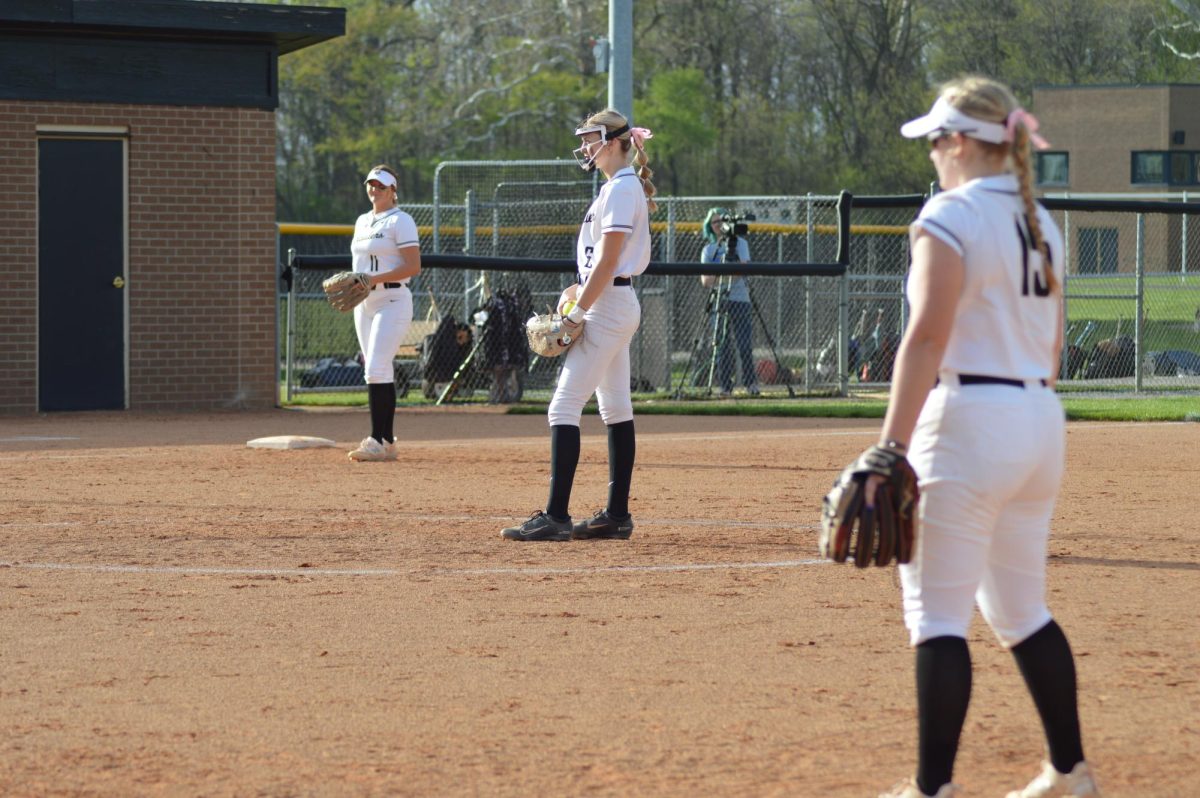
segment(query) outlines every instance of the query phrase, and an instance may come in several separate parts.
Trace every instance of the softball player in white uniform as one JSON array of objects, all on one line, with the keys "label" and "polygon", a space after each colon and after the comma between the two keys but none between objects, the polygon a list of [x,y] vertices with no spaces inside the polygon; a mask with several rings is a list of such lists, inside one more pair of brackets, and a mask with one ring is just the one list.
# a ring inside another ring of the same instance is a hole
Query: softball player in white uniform
[{"label": "softball player in white uniform", "polygon": [[[503,529],[502,537],[513,540],[628,539],[634,530],[628,502],[635,452],[629,345],[640,323],[640,306],[631,281],[648,267],[651,249],[649,219],[654,191],[643,143],[652,136],[649,130],[630,127],[623,116],[611,108],[588,118],[576,131],[582,142],[575,155],[585,170],[599,169],[608,177],[585,216],[577,242],[578,283],[564,291],[559,310],[566,310],[566,302],[576,303],[564,318],[567,326],[587,323],[581,339],[568,350],[548,413],[551,435],[551,481],[547,507],[519,526]],[[608,429],[610,482],[607,507],[588,520],[572,525],[568,507],[580,450],[580,418],[585,403],[595,392],[601,416]],[[638,169],[631,168],[631,156]]]},{"label": "softball player in white uniform", "polygon": [[353,271],[370,274],[371,294],[354,309],[354,321],[360,348],[363,354],[372,432],[348,456],[357,461],[381,461],[397,459],[393,432],[396,401],[393,360],[413,319],[413,302],[408,283],[421,269],[418,233],[413,217],[397,208],[397,176],[386,164],[371,168],[364,182],[373,209],[357,218],[351,246]]},{"label": "softball player in white uniform", "polygon": [[1098,794],[1082,749],[1077,708],[1074,659],[1067,641],[1045,604],[1045,564],[1049,524],[1064,468],[1064,414],[1054,389],[1062,340],[1063,238],[1048,213],[1032,200],[1029,144],[1046,145],[1036,134],[1037,122],[1018,105],[1006,87],[985,78],[968,77],[947,84],[929,113],[902,126],[906,138],[927,137],[943,191],[925,206],[911,230],[913,264],[906,290],[913,314],[897,356],[894,381],[880,445],[905,451],[919,478],[921,491],[917,548],[910,564],[900,566],[905,622],[915,649],[919,731],[917,776],[884,795],[947,798],[957,790],[950,779],[970,696],[971,665],[966,638],[975,603],[1000,641],[1014,655],[1040,715],[1049,747],[1041,775],[1009,798]]}]

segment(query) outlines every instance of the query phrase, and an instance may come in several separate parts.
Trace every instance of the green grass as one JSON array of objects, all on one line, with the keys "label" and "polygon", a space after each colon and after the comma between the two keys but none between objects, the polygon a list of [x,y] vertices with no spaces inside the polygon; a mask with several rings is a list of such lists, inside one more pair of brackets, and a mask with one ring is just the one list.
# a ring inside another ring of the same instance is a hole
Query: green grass
[{"label": "green grass", "polygon": [[[1136,314],[1135,299],[1097,299],[1077,298],[1083,295],[1134,295],[1137,278],[1133,275],[1123,274],[1098,277],[1072,277],[1068,279],[1066,298],[1069,321],[1092,319],[1115,324],[1118,318],[1124,319],[1123,332],[1132,333],[1132,321]],[[1144,305],[1148,322],[1162,322],[1191,323],[1200,307],[1200,275],[1154,274],[1144,277]]]},{"label": "green grass", "polygon": [[[365,407],[368,403],[366,390],[337,392],[305,393],[295,394],[291,403],[287,402],[285,390],[281,388],[279,404],[286,407]],[[435,405],[435,401],[426,399],[421,392],[420,387],[416,387],[405,397],[396,399],[398,407]],[[478,393],[480,399],[486,399],[486,393]]]},{"label": "green grass", "polygon": [[[290,403],[286,401],[286,391],[281,388],[280,397],[280,403],[285,407],[352,407],[367,406],[367,394],[366,390],[353,392],[305,393],[296,394]],[[407,404],[405,400],[398,400],[398,405]]]},{"label": "green grass", "polygon": [[1068,420],[1118,421],[1133,422],[1168,421],[1200,421],[1200,397],[1194,394],[1189,396],[1154,396],[1138,398],[1113,398],[1064,396],[1062,400]]},{"label": "green grass", "polygon": [[[636,415],[727,416],[822,417],[845,418],[882,418],[886,405],[883,401],[867,399],[830,399],[820,398],[777,400],[764,399],[748,400],[677,400],[661,398],[641,400],[635,397],[634,407]],[[509,407],[508,413],[515,415],[545,414],[547,407],[543,402],[524,402]],[[588,414],[598,413],[595,403],[589,403],[583,411]]]},{"label": "green grass", "polygon": [[[314,359],[327,356],[348,357],[359,351],[359,346],[351,314],[334,310],[323,298],[308,297],[298,299],[296,310],[297,330],[293,342],[294,350],[293,355],[298,360]],[[281,347],[287,343],[287,301],[284,297],[279,300],[278,318]]]},{"label": "green grass", "polygon": [[[635,413],[639,415],[809,417],[826,418],[865,418],[882,419],[886,410],[886,400],[871,398],[811,398],[780,400],[767,399],[749,400],[675,400],[660,398],[636,400]],[[1200,421],[1200,395],[1124,397],[1079,396],[1067,394],[1061,397],[1068,420],[1133,422]],[[332,406],[358,407],[366,405],[366,392],[299,394],[290,405],[295,407]],[[543,415],[548,407],[544,401],[527,401],[507,407],[507,413],[515,415]],[[417,393],[399,401],[401,407],[434,404]],[[487,393],[477,392],[474,404],[485,401]],[[597,413],[593,402],[585,408],[585,413]]]}]

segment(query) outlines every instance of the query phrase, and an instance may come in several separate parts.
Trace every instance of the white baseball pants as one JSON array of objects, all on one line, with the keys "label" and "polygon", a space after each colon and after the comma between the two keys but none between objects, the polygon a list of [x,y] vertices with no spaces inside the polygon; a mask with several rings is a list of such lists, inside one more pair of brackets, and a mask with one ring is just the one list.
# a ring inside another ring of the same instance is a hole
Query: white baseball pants
[{"label": "white baseball pants", "polygon": [[592,394],[596,394],[601,417],[606,425],[633,420],[629,344],[640,323],[640,304],[632,286],[608,286],[585,316],[585,326],[582,339],[568,350],[548,412],[549,425],[579,425],[583,407]]},{"label": "white baseball pants", "polygon": [[370,293],[364,301],[354,308],[354,321],[359,344],[364,357],[365,383],[391,383],[395,379],[393,362],[398,349],[411,324],[413,313],[413,300],[409,288],[402,287],[386,289],[380,286]]},{"label": "white baseball pants", "polygon": [[900,566],[905,621],[913,645],[941,636],[966,637],[975,602],[1003,646],[1009,649],[1052,620],[1045,602],[1045,573],[1049,523],[1064,470],[1065,425],[1062,407],[1054,390],[1030,382],[1025,389],[1002,385],[960,385],[943,382],[931,392],[920,415],[908,457],[918,476],[921,491],[917,545],[911,563]]}]

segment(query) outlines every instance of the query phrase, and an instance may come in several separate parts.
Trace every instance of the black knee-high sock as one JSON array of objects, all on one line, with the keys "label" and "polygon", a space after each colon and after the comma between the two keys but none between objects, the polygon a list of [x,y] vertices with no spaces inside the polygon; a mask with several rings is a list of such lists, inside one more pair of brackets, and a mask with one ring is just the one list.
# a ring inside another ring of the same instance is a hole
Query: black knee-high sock
[{"label": "black knee-high sock", "polygon": [[371,420],[371,437],[382,443],[394,441],[393,430],[396,401],[395,385],[391,383],[370,383],[368,387],[368,402]]},{"label": "black knee-high sock", "polygon": [[1012,652],[1037,708],[1045,731],[1051,764],[1060,772],[1069,773],[1075,765],[1084,759],[1077,705],[1077,686],[1074,660],[1067,638],[1055,621],[1051,620],[1042,628],[1013,648]]},{"label": "black knee-high sock", "polygon": [[607,510],[610,515],[616,518],[626,518],[629,514],[628,504],[636,447],[634,425],[633,419],[608,426],[609,470],[610,477]]},{"label": "black knee-high sock", "polygon": [[972,674],[970,655],[966,640],[960,637],[944,636],[925,641],[916,647],[916,673],[919,731],[917,785],[925,795],[935,795],[940,788],[952,779],[954,762],[971,694]]},{"label": "black knee-high sock", "polygon": [[546,509],[546,513],[558,520],[569,518],[569,502],[576,470],[580,454],[580,427],[570,425],[552,425],[551,430],[551,476],[550,493]]},{"label": "black knee-high sock", "polygon": [[382,432],[384,436],[384,442],[395,442],[394,425],[397,400],[395,384],[390,383],[386,385],[387,390],[383,392],[385,398],[383,402],[384,407],[382,421]]}]

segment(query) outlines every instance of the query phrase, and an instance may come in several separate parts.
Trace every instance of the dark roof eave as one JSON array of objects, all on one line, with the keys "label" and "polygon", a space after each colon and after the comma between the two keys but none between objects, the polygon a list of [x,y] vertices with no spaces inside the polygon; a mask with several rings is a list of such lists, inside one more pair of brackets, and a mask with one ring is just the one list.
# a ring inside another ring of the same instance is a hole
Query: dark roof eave
[{"label": "dark roof eave", "polygon": [[222,3],[199,0],[15,0],[9,0],[0,7],[0,30],[16,30],[45,35],[66,34],[112,35],[151,39],[202,38],[238,41],[269,41],[277,46],[282,55],[343,35],[345,31],[345,9],[302,6],[272,6],[248,3]]}]

